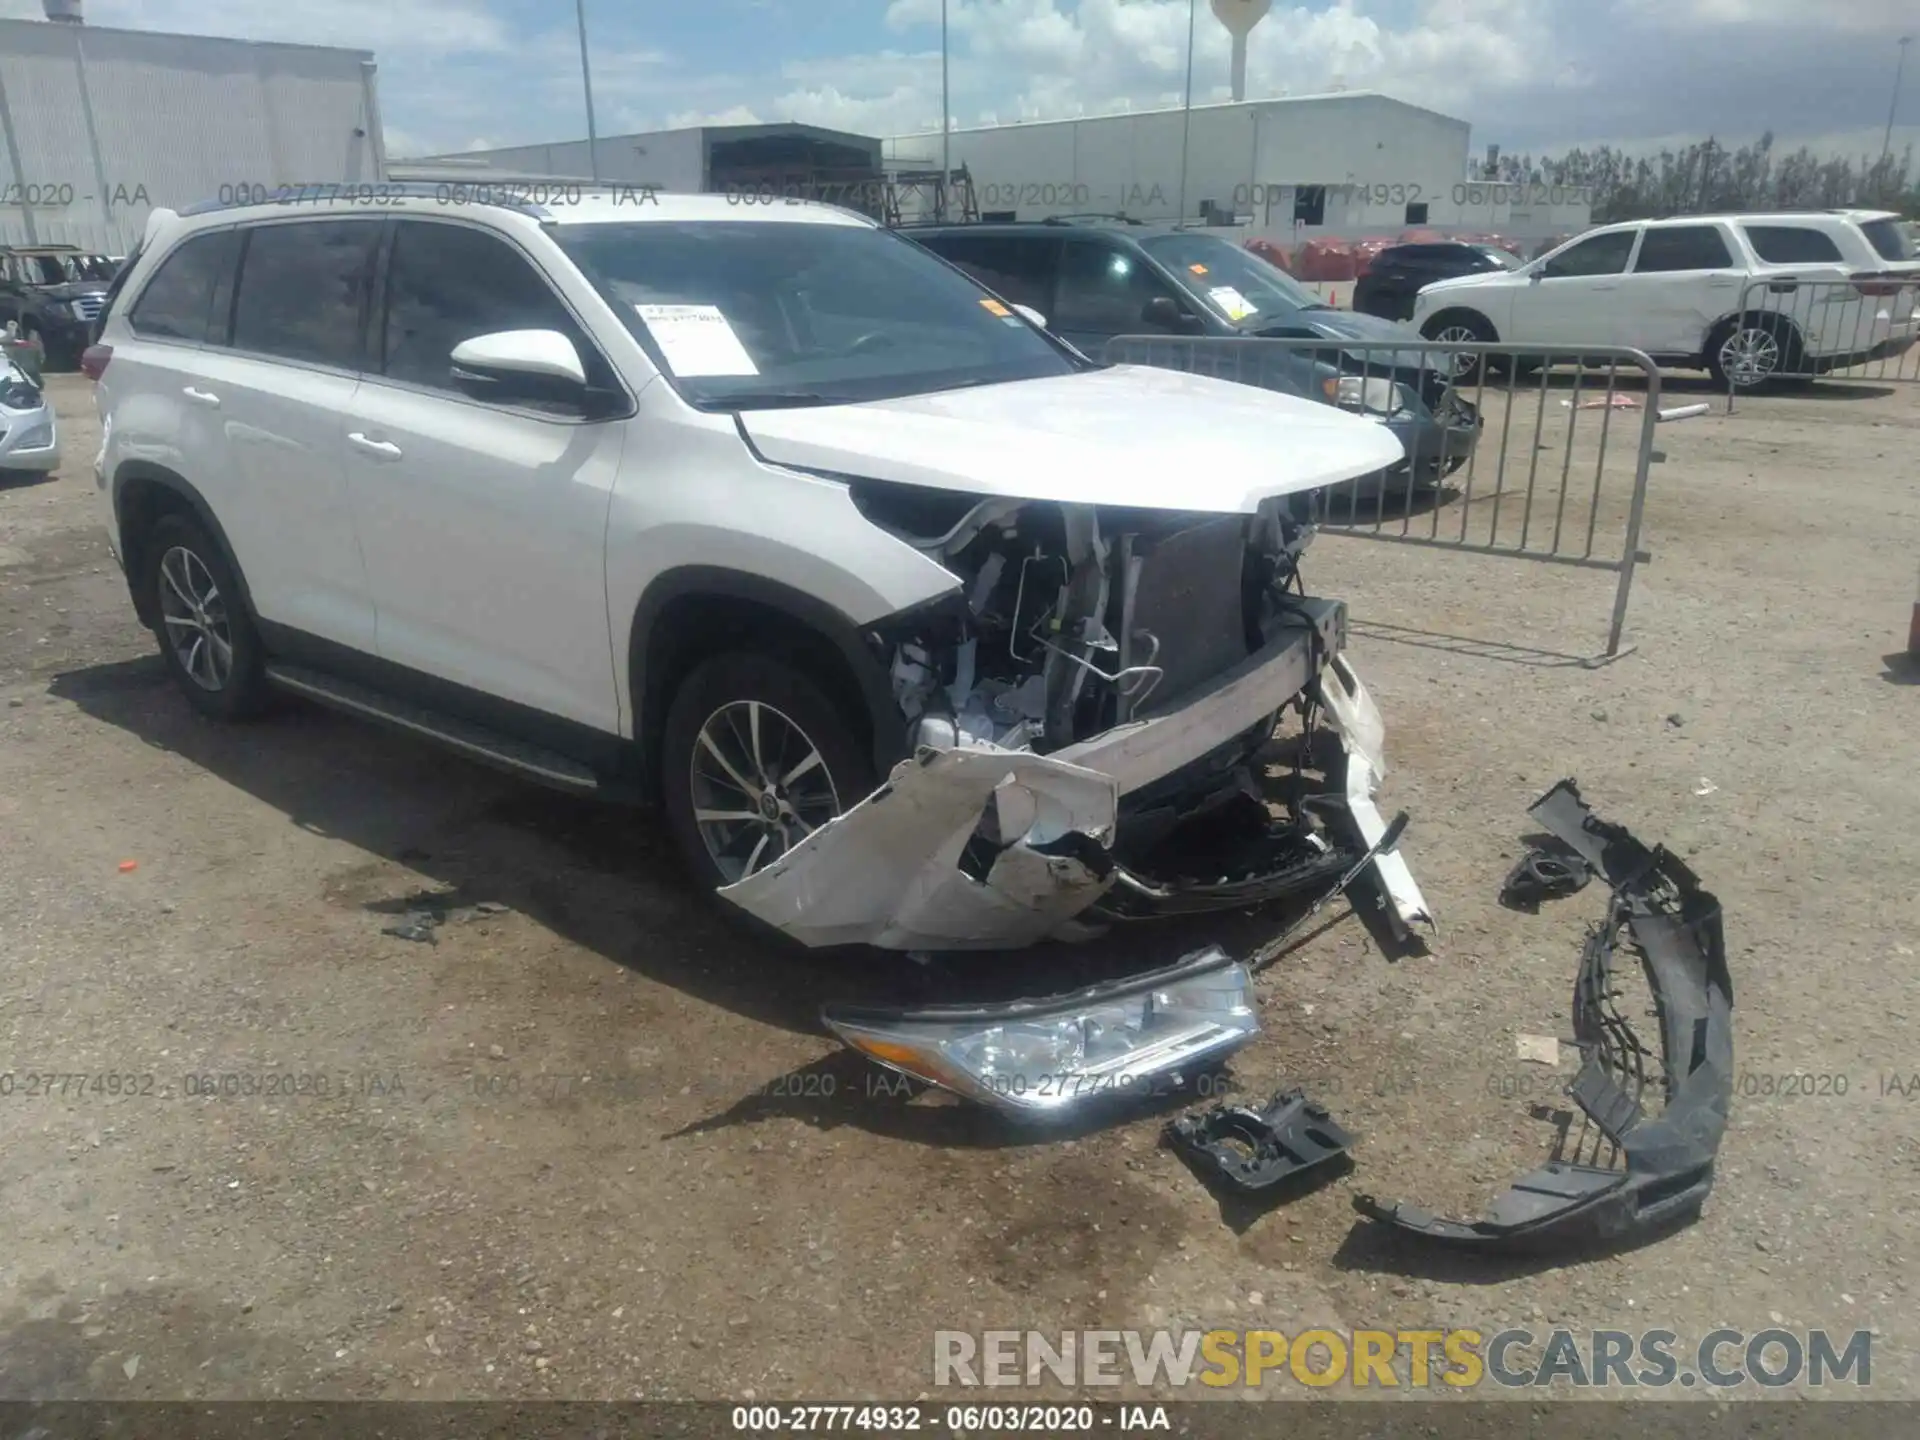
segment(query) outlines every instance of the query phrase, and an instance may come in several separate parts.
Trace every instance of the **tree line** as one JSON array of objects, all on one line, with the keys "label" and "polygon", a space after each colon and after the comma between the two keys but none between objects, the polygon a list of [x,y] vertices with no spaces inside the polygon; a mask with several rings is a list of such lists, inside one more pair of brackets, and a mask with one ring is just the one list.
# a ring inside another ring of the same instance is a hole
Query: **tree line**
[{"label": "tree line", "polygon": [[1913,171],[1913,146],[1883,156],[1822,157],[1804,147],[1776,156],[1771,131],[1750,143],[1733,149],[1711,137],[1683,149],[1636,155],[1608,145],[1570,151],[1558,156],[1499,155],[1475,165],[1477,179],[1499,182],[1588,187],[1592,193],[1592,219],[1595,224],[1689,214],[1824,209],[1854,206],[1898,211],[1908,218],[1920,218],[1920,175]]}]

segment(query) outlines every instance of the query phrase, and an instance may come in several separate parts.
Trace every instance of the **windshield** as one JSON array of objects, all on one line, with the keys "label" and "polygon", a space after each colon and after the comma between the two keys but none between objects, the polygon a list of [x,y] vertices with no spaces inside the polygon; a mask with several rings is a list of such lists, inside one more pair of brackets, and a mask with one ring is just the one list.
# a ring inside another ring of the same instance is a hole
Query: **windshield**
[{"label": "windshield", "polygon": [[787,222],[662,222],[557,226],[555,238],[640,338],[691,404],[718,409],[854,402],[1071,373],[1082,367],[1063,349],[929,252],[887,231],[864,226]]},{"label": "windshield", "polygon": [[1186,233],[1169,233],[1142,238],[1141,245],[1158,263],[1165,267],[1194,298],[1246,331],[1260,328],[1301,309],[1326,308],[1319,299],[1284,272],[1237,245],[1215,236]]},{"label": "windshield", "polygon": [[43,254],[19,254],[15,256],[21,280],[28,285],[57,285],[66,283],[69,278],[64,261],[67,257]]}]

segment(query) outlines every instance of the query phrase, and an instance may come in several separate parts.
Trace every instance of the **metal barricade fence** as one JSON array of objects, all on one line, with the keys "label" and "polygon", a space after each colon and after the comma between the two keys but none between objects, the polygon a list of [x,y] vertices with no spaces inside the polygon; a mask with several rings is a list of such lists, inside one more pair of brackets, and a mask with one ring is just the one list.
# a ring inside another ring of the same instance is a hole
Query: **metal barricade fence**
[{"label": "metal barricade fence", "polygon": [[1767,277],[1750,280],[1742,288],[1737,312],[1708,341],[1727,383],[1729,413],[1738,394],[1753,392],[1773,380],[1831,378],[1870,383],[1913,383],[1920,380],[1920,275],[1877,272],[1842,278]]},{"label": "metal barricade fence", "polygon": [[1402,442],[1406,459],[1385,471],[1337,483],[1323,491],[1320,525],[1324,532],[1617,573],[1617,581],[1604,659],[1619,655],[1635,565],[1652,558],[1640,548],[1645,498],[1656,424],[1705,412],[1705,403],[1662,412],[1660,372],[1646,353],[1619,346],[1541,346],[1389,340],[1143,336],[1118,336],[1105,347],[1103,359],[1206,375],[1316,400],[1385,424]]}]

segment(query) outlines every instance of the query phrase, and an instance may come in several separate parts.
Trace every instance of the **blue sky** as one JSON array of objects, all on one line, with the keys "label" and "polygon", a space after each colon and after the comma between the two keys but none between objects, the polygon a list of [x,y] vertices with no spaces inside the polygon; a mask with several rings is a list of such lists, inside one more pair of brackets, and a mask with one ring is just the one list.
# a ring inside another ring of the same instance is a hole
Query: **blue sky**
[{"label": "blue sky", "polygon": [[[1738,142],[1771,127],[1784,141],[1843,151],[1877,150],[1892,88],[1896,36],[1920,30],[1915,0],[1342,0],[1276,0],[1249,45],[1249,96],[1370,87],[1471,120],[1477,147],[1493,140],[1514,151],[1605,141],[1649,148],[1714,134]],[[712,121],[795,120],[885,135],[939,124],[939,0],[586,0],[601,133]],[[86,0],[89,23],[352,46],[375,51],[390,152],[399,155],[572,138],[584,133],[573,0]],[[1178,102],[1185,74],[1189,0],[950,0],[953,110],[959,124],[1104,112]],[[1227,36],[1198,0],[1195,98],[1225,98]],[[1911,63],[1895,144],[1914,137],[1920,116],[1920,56]],[[0,0],[0,14],[38,15],[38,0]]]}]

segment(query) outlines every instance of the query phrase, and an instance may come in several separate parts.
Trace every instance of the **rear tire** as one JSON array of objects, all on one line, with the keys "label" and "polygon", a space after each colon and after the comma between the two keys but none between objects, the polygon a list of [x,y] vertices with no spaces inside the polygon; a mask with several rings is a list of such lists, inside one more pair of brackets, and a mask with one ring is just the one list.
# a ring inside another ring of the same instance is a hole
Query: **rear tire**
[{"label": "rear tire", "polygon": [[[1476,312],[1460,310],[1444,312],[1430,320],[1422,330],[1424,337],[1438,343],[1495,343],[1499,338],[1490,321]],[[1447,363],[1454,383],[1457,387],[1478,385],[1486,368],[1480,355],[1453,356]]]},{"label": "rear tire", "polygon": [[144,547],[146,562],[145,585],[157,618],[155,631],[165,663],[188,700],[201,713],[220,720],[236,720],[259,714],[271,699],[264,673],[264,653],[236,575],[219,548],[196,521],[176,513],[164,515],[149,532]]},{"label": "rear tire", "polygon": [[809,833],[856,805],[875,788],[873,765],[846,710],[805,674],[768,654],[741,651],[722,654],[702,663],[681,682],[671,703],[662,732],[660,790],[668,824],[688,869],[701,888],[711,891],[757,873]]},{"label": "rear tire", "polygon": [[1709,337],[1704,359],[1717,387],[1748,394],[1780,382],[1780,372],[1804,370],[1798,338],[1790,324],[1772,316],[1725,320]]}]

